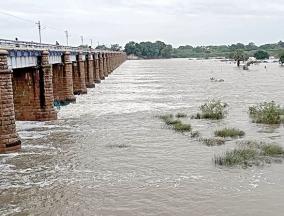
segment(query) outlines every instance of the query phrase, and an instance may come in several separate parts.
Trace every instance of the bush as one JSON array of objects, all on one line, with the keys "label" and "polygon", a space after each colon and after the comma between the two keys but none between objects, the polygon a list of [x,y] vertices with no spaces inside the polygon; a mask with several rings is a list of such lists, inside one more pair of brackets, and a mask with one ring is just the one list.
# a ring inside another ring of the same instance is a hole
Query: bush
[{"label": "bush", "polygon": [[176,118],[186,118],[187,116],[187,114],[183,113],[177,113],[176,116]]},{"label": "bush", "polygon": [[258,60],[259,60],[269,59],[269,55],[268,52],[261,50],[259,51],[257,51],[254,55],[254,57]]},{"label": "bush", "polygon": [[221,130],[218,130],[214,132],[215,136],[226,138],[227,137],[235,138],[236,137],[243,137],[245,134],[245,132],[238,129],[232,128],[225,128]]},{"label": "bush", "polygon": [[216,101],[215,100],[211,100],[204,104],[205,105],[200,106],[201,113],[197,113],[195,117],[194,115],[192,118],[199,119],[208,119],[217,120],[225,118],[225,116],[227,113],[228,112],[224,109],[228,106],[226,103],[222,103],[220,100]]},{"label": "bush", "polygon": [[255,141],[247,141],[243,142],[240,142],[239,148],[235,149],[231,151],[227,151],[224,155],[214,157],[214,161],[216,165],[227,166],[231,166],[240,165],[245,166],[258,165],[261,163],[259,162],[266,163],[270,163],[272,158],[279,158],[279,157],[284,155],[284,151],[282,147],[276,144],[269,144],[261,142],[259,143]]},{"label": "bush", "polygon": [[208,146],[217,146],[225,144],[225,140],[221,138],[201,138],[198,140]]},{"label": "bush", "polygon": [[223,156],[219,156],[214,158],[215,164],[223,166],[243,165],[248,165],[254,162],[252,161],[255,160],[257,156],[257,151],[254,149],[246,148],[248,149],[235,149],[232,151],[227,151]]},{"label": "bush", "polygon": [[271,124],[281,124],[279,123],[283,122],[282,115],[284,115],[284,109],[282,108],[273,101],[271,102],[266,102],[253,106],[249,107],[249,111],[250,117],[254,120],[252,121],[256,123]]},{"label": "bush", "polygon": [[173,125],[173,129],[178,132],[189,132],[193,129],[192,128],[190,124],[184,124],[180,122],[177,123]]}]

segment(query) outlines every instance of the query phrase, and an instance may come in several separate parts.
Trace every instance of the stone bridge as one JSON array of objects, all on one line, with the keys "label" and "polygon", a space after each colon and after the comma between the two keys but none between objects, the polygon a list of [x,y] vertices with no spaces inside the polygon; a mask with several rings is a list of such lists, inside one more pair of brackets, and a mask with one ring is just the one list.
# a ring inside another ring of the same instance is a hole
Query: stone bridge
[{"label": "stone bridge", "polygon": [[16,129],[15,121],[48,121],[57,119],[57,112],[53,104],[64,104],[77,101],[74,95],[87,94],[87,88],[93,88],[110,74],[126,60],[126,54],[122,52],[118,52],[98,50],[87,48],[59,46],[26,42],[0,40],[0,153],[6,153],[15,151],[21,148],[21,142],[17,134]]}]

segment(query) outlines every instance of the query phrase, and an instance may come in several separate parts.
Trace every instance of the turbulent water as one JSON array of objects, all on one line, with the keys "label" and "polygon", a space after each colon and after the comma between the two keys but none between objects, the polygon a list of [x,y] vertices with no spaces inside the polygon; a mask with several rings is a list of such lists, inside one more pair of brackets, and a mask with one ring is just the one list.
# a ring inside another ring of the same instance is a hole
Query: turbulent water
[{"label": "turbulent water", "polygon": [[[250,67],[249,71],[239,70],[235,65],[214,60],[202,61],[181,59],[167,60],[127,61],[103,82],[85,95],[77,97],[77,103],[61,108],[59,112],[59,120],[45,123],[27,122],[17,122],[17,127],[23,143],[21,152],[0,156],[0,215],[184,215],[202,216],[207,215],[230,216],[254,215],[263,216],[274,216],[283,215],[284,209],[283,201],[284,191],[284,163],[275,163],[259,167],[239,168],[227,168],[214,166],[213,157],[235,147],[235,141],[228,141],[225,146],[208,147],[187,135],[176,133],[166,128],[156,115],[167,113],[187,112],[190,116],[198,111],[198,107],[209,99],[220,99],[229,104],[229,113],[226,119],[221,121],[187,120],[204,137],[212,137],[214,130],[226,126],[240,128],[246,132],[245,140],[259,140],[278,143],[284,147],[284,126],[274,127],[264,126],[251,123],[248,114],[248,107],[259,102],[272,100],[284,105],[284,68],[276,64],[262,64]],[[224,82],[211,82],[210,77],[224,80]]]}]

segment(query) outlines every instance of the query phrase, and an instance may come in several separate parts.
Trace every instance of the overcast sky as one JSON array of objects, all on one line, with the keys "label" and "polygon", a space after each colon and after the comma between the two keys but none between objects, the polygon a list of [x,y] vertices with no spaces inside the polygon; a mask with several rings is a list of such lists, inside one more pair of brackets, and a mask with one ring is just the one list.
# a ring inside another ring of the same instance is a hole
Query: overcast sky
[{"label": "overcast sky", "polygon": [[11,39],[17,37],[21,40],[38,41],[38,34],[35,22],[40,19],[43,27],[43,42],[53,43],[57,41],[62,44],[66,44],[64,30],[68,30],[70,34],[70,44],[77,45],[81,43],[80,35],[84,36],[85,43],[90,43],[90,39],[95,43],[105,44],[118,43],[123,45],[130,40],[139,41],[152,41],[161,40],[176,46],[188,44],[192,45],[229,44],[237,42],[247,43],[251,41],[260,44],[284,40],[284,0],[83,0],[1,0],[0,15],[0,38]]}]

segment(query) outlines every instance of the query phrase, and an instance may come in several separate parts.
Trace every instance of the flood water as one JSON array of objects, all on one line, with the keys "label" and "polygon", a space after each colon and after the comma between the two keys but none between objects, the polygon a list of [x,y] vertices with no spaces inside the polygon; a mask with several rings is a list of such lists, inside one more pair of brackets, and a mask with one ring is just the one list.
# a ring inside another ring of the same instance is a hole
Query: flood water
[{"label": "flood water", "polygon": [[[247,135],[242,140],[258,140],[278,143],[284,147],[284,126],[270,127],[251,123],[248,114],[248,106],[261,102],[273,100],[284,106],[284,68],[276,64],[267,64],[266,70],[263,64],[250,67],[249,71],[240,70],[235,65],[214,60],[200,60],[174,59],[169,60],[127,61],[103,82],[86,95],[77,97],[77,103],[61,108],[59,112],[59,120],[45,123],[31,122],[17,122],[17,127],[23,143],[21,152],[0,156],[0,215],[183,215],[204,216],[202,215],[235,216],[253,215],[262,216],[279,216],[284,214],[284,163],[276,163],[259,167],[239,168],[216,167],[212,160],[214,156],[235,147],[235,141],[228,141],[225,146],[208,147],[187,135],[180,134],[166,128],[160,119],[154,117],[159,114],[185,112],[190,115],[198,112],[198,107],[209,99],[220,99],[229,104],[229,113],[226,119],[218,121],[198,120],[185,119],[204,137],[212,137],[215,130],[226,126],[239,128],[245,131]],[[210,77],[224,80],[224,82],[211,82]]]}]

